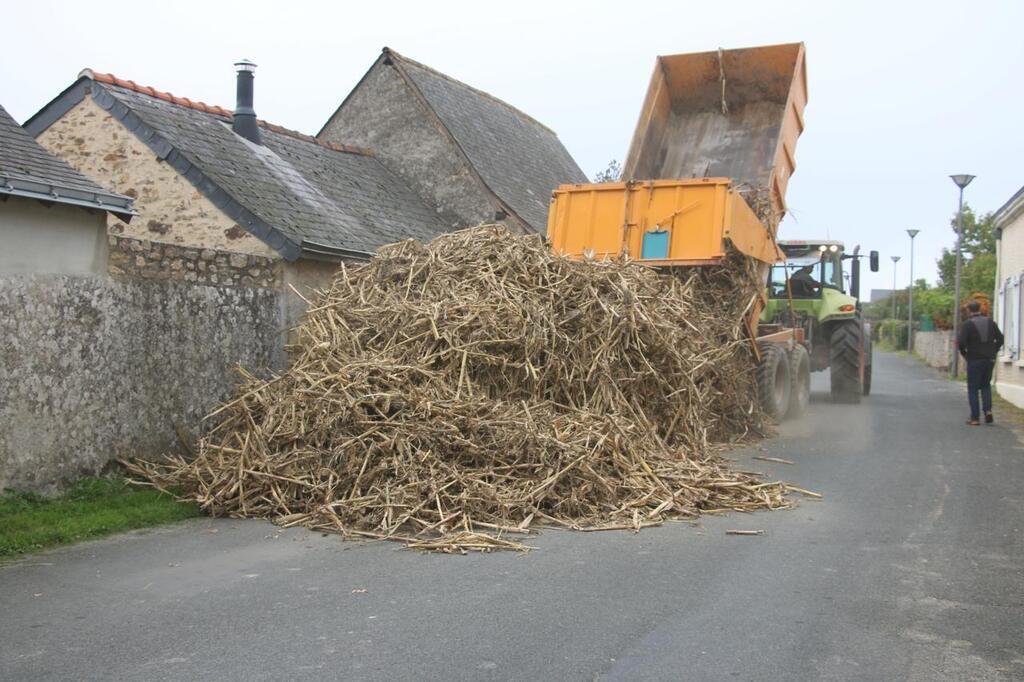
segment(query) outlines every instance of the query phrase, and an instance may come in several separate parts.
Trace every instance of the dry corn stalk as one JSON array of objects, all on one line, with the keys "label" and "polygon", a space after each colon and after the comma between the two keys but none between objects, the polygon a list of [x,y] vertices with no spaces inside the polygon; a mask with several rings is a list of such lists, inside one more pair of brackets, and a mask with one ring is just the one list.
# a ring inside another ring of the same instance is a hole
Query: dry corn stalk
[{"label": "dry corn stalk", "polygon": [[552,255],[539,237],[517,237],[495,225],[440,236],[426,246],[410,240],[386,247],[368,263],[341,269],[332,285],[313,304],[300,328],[288,372],[265,381],[248,375],[236,398],[212,413],[217,424],[198,442],[196,458],[129,463],[129,468],[159,489],[176,489],[214,515],[267,517],[284,526],[299,525],[353,537],[402,540],[413,548],[441,551],[524,549],[515,538],[542,524],[581,529],[640,528],[671,518],[692,518],[706,512],[786,508],[785,485],[731,470],[714,446],[748,436],[762,426],[753,391],[753,358],[740,319],[760,285],[747,261],[735,256],[730,265],[665,275],[629,262],[577,262]]}]

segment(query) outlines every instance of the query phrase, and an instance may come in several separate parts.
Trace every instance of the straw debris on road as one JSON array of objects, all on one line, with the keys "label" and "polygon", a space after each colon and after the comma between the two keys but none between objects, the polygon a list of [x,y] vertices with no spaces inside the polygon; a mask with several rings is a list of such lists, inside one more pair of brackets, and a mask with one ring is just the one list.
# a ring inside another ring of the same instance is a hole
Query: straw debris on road
[{"label": "straw debris on road", "polygon": [[176,489],[214,515],[265,517],[285,526],[297,525],[359,537],[401,540],[413,548],[438,551],[524,549],[521,539],[541,524],[577,528],[641,528],[671,518],[693,518],[707,512],[786,508],[786,485],[732,470],[714,446],[756,433],[762,424],[754,389],[754,358],[741,321],[760,285],[743,260],[668,276],[628,262],[578,262],[553,255],[539,237],[518,237],[495,225],[440,236],[425,246],[412,240],[384,247],[369,263],[341,268],[331,288],[313,303],[299,330],[288,372],[264,381],[248,375],[236,398],[212,414],[216,425],[198,442],[194,459],[128,463],[130,469],[161,490]]}]

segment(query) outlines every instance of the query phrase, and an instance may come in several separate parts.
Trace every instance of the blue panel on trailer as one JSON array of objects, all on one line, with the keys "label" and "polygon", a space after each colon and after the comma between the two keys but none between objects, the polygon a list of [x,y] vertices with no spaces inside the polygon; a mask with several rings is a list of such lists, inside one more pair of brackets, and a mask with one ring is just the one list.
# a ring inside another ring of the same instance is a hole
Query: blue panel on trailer
[{"label": "blue panel on trailer", "polygon": [[659,230],[644,233],[642,238],[641,259],[666,259],[669,255],[669,232],[665,230]]}]

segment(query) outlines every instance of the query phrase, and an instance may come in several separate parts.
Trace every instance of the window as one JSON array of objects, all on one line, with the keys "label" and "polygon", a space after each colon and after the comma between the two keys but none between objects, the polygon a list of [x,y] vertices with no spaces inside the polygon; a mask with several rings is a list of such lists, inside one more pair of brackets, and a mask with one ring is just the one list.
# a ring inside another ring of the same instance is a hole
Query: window
[{"label": "window", "polygon": [[785,264],[772,265],[769,282],[769,297],[774,298],[787,298],[787,278],[791,281],[793,299],[816,298],[820,296],[820,288],[825,287],[842,290],[840,275],[841,270],[837,267],[838,255],[823,259],[817,251],[807,256],[790,256]]}]

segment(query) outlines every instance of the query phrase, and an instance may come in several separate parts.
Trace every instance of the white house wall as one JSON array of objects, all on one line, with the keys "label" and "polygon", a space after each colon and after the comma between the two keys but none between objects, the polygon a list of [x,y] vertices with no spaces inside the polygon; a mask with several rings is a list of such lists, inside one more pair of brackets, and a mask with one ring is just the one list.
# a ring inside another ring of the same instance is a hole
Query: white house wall
[{"label": "white house wall", "polygon": [[45,205],[37,200],[17,197],[10,197],[0,205],[0,274],[48,273],[53,274],[89,274],[105,272],[107,264],[106,214],[100,211],[90,211],[80,207],[61,204]]},{"label": "white house wall", "polygon": [[[1013,297],[1004,298],[1001,294],[1002,290],[1007,287],[1007,279],[1024,277],[1024,213],[1003,225],[1003,232],[999,247],[999,266],[997,274],[997,283],[994,318],[1001,327],[1005,326],[1003,311],[1004,301]],[[1024,409],[1024,352],[1012,358],[1005,348],[996,365],[996,389],[1000,396]],[[1020,321],[1020,306],[1018,297],[1018,310],[1013,323],[1020,332],[1024,332],[1024,327]],[[1014,329],[1002,329],[1008,339],[1013,339]]]}]

